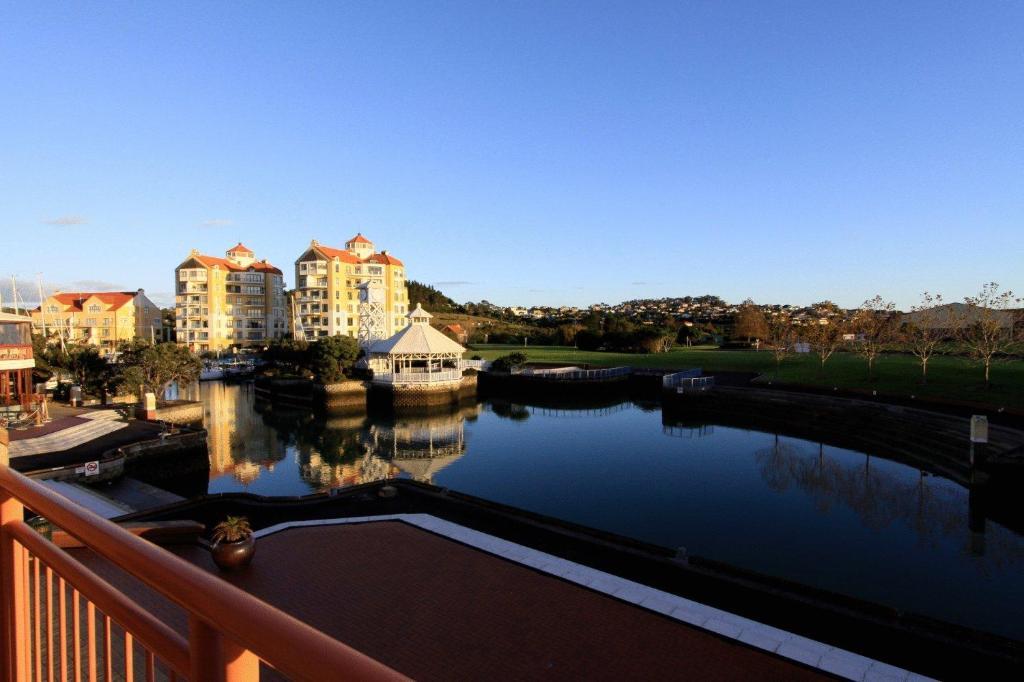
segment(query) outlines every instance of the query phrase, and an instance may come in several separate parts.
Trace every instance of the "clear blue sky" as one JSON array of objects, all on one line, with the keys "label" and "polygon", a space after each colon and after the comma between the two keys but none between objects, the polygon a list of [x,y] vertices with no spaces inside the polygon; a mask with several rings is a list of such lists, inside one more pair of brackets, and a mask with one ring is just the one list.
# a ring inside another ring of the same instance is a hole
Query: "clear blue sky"
[{"label": "clear blue sky", "polygon": [[166,304],[175,268],[193,246],[217,255],[240,239],[282,268],[291,285],[294,261],[311,238],[339,246],[358,229],[405,261],[411,278],[438,285],[459,301],[486,299],[503,304],[580,304],[652,296],[716,293],[730,300],[807,303],[827,297],[850,307],[878,293],[907,307],[926,289],[957,300],[991,279],[1024,293],[1024,2],[918,2],[486,2],[4,3],[0,52],[0,275],[77,286],[144,287]]}]

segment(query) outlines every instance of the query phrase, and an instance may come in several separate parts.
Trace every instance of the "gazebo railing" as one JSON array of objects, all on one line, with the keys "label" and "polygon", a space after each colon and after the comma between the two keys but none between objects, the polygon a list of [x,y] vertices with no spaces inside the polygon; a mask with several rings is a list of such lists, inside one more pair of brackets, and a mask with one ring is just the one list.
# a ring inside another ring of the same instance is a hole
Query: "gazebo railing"
[{"label": "gazebo railing", "polygon": [[460,381],[462,377],[462,369],[447,369],[429,372],[424,369],[419,370],[405,371],[391,373],[381,372],[374,374],[373,381],[377,383],[400,384],[421,384],[440,383]]}]

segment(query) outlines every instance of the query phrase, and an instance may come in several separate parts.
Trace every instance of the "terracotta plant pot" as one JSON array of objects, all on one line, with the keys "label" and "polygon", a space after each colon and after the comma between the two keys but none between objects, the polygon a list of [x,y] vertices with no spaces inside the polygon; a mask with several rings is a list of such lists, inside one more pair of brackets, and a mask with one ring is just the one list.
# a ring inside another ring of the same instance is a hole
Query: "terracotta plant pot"
[{"label": "terracotta plant pot", "polygon": [[212,557],[217,566],[223,570],[239,570],[249,565],[255,552],[255,539],[250,535],[244,539],[234,542],[221,542],[211,546]]}]

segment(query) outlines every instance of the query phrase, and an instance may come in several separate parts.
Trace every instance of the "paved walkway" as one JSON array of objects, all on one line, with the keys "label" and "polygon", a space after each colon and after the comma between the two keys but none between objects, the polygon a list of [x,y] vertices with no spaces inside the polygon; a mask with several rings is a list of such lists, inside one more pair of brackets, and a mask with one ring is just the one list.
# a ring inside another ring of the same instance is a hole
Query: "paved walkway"
[{"label": "paved walkway", "polygon": [[68,450],[129,426],[115,410],[98,410],[60,419],[40,428],[40,435],[34,435],[30,431],[10,443],[10,458],[14,458]]}]

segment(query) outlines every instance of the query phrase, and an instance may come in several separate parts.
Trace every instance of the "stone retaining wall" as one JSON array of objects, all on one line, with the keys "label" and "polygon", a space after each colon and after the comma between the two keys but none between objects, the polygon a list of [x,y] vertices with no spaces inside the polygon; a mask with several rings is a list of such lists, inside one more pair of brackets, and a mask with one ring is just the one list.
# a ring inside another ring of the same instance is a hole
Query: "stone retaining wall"
[{"label": "stone retaining wall", "polygon": [[202,425],[204,417],[204,407],[201,401],[178,401],[174,403],[157,406],[155,418],[156,420],[178,425]]},{"label": "stone retaining wall", "polygon": [[104,453],[99,458],[99,474],[86,477],[82,463],[30,474],[33,478],[94,483],[116,479],[124,475],[155,466],[166,472],[170,471],[179,473],[209,468],[207,433],[204,429],[191,429],[160,438],[143,441],[115,448]]}]

